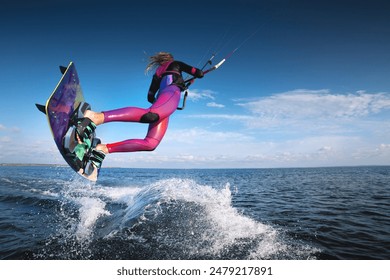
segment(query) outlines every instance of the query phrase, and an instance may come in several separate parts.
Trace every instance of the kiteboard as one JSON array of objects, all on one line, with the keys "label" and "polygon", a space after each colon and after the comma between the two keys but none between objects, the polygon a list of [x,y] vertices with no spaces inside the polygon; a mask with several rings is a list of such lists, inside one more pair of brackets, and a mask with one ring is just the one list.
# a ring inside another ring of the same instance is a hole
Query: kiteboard
[{"label": "kiteboard", "polygon": [[46,114],[50,129],[56,145],[60,153],[68,165],[76,172],[85,178],[91,181],[96,181],[98,177],[100,168],[93,164],[90,159],[93,148],[100,143],[94,131],[89,135],[87,140],[88,144],[84,142],[80,143],[76,137],[76,125],[74,121],[75,113],[80,111],[80,106],[88,105],[85,101],[81,88],[79,78],[74,63],[70,62],[68,67],[59,66],[62,74],[61,79],[48,99],[46,105],[36,104],[38,110]]}]

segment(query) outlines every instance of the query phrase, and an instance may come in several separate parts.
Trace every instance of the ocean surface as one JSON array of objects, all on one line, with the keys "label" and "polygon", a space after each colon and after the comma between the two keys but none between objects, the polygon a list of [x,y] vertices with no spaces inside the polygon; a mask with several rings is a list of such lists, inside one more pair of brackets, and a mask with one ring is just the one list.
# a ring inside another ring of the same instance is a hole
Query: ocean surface
[{"label": "ocean surface", "polygon": [[44,166],[0,166],[0,259],[121,259],[125,260],[138,259],[244,259],[298,260],[303,259],[376,259],[390,259],[390,167],[348,167],[326,168],[173,170],[157,169],[102,169],[98,183],[89,183],[66,167]]}]

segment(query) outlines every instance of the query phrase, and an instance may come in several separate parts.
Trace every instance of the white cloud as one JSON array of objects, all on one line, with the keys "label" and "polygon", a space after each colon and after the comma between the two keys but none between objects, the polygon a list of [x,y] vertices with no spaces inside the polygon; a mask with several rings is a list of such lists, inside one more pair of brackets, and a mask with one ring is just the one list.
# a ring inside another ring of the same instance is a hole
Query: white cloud
[{"label": "white cloud", "polygon": [[193,101],[197,101],[203,99],[209,99],[213,100],[215,99],[214,94],[215,96],[216,92],[211,90],[199,90],[196,89],[192,90],[188,90],[188,99]]},{"label": "white cloud", "polygon": [[13,127],[8,127],[2,124],[0,124],[0,131],[9,131],[14,132],[16,133],[21,131],[21,129],[20,128],[15,126]]},{"label": "white cloud", "polygon": [[[237,133],[216,132],[199,129],[190,129],[182,132],[177,131],[166,138],[158,149],[151,153],[113,154],[107,157],[107,165],[121,166],[164,167],[170,168],[212,167],[222,168],[227,167],[283,167],[348,165],[355,164],[362,143],[358,137],[345,137],[341,136],[305,137],[296,140],[264,141]],[[390,150],[383,144],[381,148]],[[183,139],[177,138],[181,134]]]},{"label": "white cloud", "polygon": [[257,119],[253,116],[247,115],[227,114],[198,114],[196,115],[191,115],[185,116],[191,118],[211,119],[215,120],[218,119],[236,121],[249,121]]},{"label": "white cloud", "polygon": [[224,106],[226,105],[216,103],[214,102],[210,102],[206,104],[207,107],[222,108],[226,107]]},{"label": "white cloud", "polygon": [[261,117],[267,118],[286,119],[306,119],[310,118],[325,119],[345,119],[365,117],[370,114],[378,113],[383,110],[390,109],[390,95],[383,93],[377,93],[371,94],[360,91],[355,94],[334,94],[329,92],[329,90],[296,90],[288,92],[277,94],[244,103],[237,104],[247,109],[252,113]]},{"label": "white cloud", "polygon": [[[191,154],[200,156],[203,151],[208,151],[202,155],[217,164],[218,155],[222,155],[226,163],[231,162],[244,166],[319,166],[369,164],[390,164],[390,149],[388,145],[379,143],[390,143],[390,123],[388,119],[390,112],[390,95],[385,93],[368,93],[364,91],[346,94],[332,93],[328,90],[295,90],[261,98],[234,100],[236,104],[246,109],[247,114],[201,114],[187,116],[208,121],[222,120],[220,129],[226,133],[226,129],[232,129],[232,125],[225,125],[228,121],[235,122],[234,130],[236,134],[244,135],[248,138],[243,141],[233,136],[221,141],[211,149],[206,146],[212,144],[208,138],[219,139],[210,133],[207,137],[200,137],[190,145],[199,148]],[[200,143],[204,143],[205,147],[199,147]]]},{"label": "white cloud", "polygon": [[[249,112],[246,114],[203,114],[188,116],[192,118],[213,119],[220,119],[234,121],[240,121],[249,128],[274,129],[286,132],[294,130],[305,130],[314,132],[326,131],[336,133],[344,133],[368,123],[368,117],[376,117],[382,113],[390,113],[390,98],[389,94],[383,93],[368,93],[361,91],[354,94],[336,94],[332,93],[328,90],[305,90],[302,89],[276,94],[270,96],[247,100],[243,99],[239,100],[235,100],[237,105],[244,108]],[[382,126],[385,124],[383,120],[370,121],[374,124],[376,123]]]},{"label": "white cloud", "polygon": [[18,133],[22,131],[21,130],[19,127],[11,127],[9,130],[14,133]]},{"label": "white cloud", "polygon": [[204,145],[208,145],[211,143],[224,143],[233,141],[237,142],[242,141],[247,141],[253,138],[243,133],[227,131],[214,131],[216,130],[210,131],[205,129],[199,128],[194,127],[194,128],[179,130],[173,130],[168,131],[163,141],[175,143],[181,143],[192,144],[201,143]]},{"label": "white cloud", "polygon": [[1,137],[0,138],[0,143],[10,143],[12,141],[11,137],[7,136],[3,136]]}]

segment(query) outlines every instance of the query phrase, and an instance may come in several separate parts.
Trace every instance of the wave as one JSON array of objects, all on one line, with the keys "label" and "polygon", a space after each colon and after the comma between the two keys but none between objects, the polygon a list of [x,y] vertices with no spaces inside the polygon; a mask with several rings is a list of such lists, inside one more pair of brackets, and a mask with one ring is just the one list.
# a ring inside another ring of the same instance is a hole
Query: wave
[{"label": "wave", "polygon": [[388,247],[382,245],[387,239],[386,227],[388,223],[388,167],[367,168],[272,170],[153,170],[107,169],[98,184],[91,185],[66,168],[18,167],[4,168],[0,169],[0,238],[1,242],[0,259],[314,259],[386,259]]},{"label": "wave", "polygon": [[289,242],[277,229],[246,216],[232,205],[232,193],[230,184],[218,186],[202,185],[191,179],[168,178],[143,186],[132,185],[126,186],[117,186],[91,185],[77,179],[65,184],[59,196],[62,202],[58,214],[58,232],[45,242],[45,246],[34,254],[34,258],[79,259],[250,259],[309,258],[315,253],[313,248]]}]

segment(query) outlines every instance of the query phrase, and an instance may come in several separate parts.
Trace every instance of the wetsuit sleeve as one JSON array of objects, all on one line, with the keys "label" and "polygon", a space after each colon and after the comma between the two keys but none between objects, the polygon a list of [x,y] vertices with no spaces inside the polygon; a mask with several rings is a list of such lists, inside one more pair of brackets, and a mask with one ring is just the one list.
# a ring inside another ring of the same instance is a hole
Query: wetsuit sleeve
[{"label": "wetsuit sleeve", "polygon": [[156,76],[158,75],[153,75],[153,76],[149,89],[147,97],[148,101],[153,104],[156,98],[155,97],[156,94],[159,89],[160,79]]},{"label": "wetsuit sleeve", "polygon": [[202,78],[204,76],[203,71],[199,69],[184,63],[179,61],[176,62],[180,65],[179,66],[182,71],[187,73],[197,78]]}]

